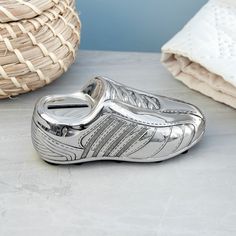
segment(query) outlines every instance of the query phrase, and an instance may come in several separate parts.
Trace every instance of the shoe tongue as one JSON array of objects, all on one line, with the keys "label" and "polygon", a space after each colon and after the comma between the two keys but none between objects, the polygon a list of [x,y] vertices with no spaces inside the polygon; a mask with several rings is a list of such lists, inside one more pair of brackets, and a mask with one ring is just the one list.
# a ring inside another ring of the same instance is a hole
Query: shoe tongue
[{"label": "shoe tongue", "polygon": [[82,93],[88,96],[89,96],[90,99],[93,100],[93,101],[95,105],[99,103],[106,95],[106,85],[104,80],[100,78],[96,77],[88,82],[82,89]]}]

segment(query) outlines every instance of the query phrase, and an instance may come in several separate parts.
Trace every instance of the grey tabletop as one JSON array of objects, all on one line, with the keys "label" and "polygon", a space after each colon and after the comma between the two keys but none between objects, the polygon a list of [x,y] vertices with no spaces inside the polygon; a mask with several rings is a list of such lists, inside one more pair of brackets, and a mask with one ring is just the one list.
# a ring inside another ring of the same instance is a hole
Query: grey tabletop
[{"label": "grey tabletop", "polygon": [[[81,51],[77,61],[65,75],[50,85],[37,91],[9,100],[0,100],[0,235],[6,236],[11,235],[54,235],[139,236],[178,236],[205,236],[221,236],[236,235],[236,111],[228,107],[189,89],[174,79],[160,64],[160,54],[148,53],[110,52]],[[31,117],[36,100],[45,95],[55,93],[69,93],[75,91],[87,80],[96,75],[102,75],[139,89],[188,101],[200,107],[207,117],[207,130],[204,139],[186,154],[162,163],[144,164],[105,162],[99,162],[80,165],[66,166],[58,166],[50,165],[39,159],[32,146],[30,129]]]}]

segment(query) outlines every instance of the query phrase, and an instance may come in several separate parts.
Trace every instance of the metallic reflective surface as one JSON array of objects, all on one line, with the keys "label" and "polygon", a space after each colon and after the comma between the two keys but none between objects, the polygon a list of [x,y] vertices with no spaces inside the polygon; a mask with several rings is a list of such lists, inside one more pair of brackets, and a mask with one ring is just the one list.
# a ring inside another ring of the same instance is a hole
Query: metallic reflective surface
[{"label": "metallic reflective surface", "polygon": [[48,96],[43,98],[36,104],[32,122],[32,138],[34,146],[44,160],[52,163],[63,164],[69,164],[100,160],[115,160],[139,162],[155,162],[168,159],[186,151],[198,142],[201,138],[205,130],[205,120],[203,115],[198,108],[190,104],[170,98],[155,95],[132,89],[103,77],[97,77],[84,86],[80,92],[68,95],[62,95]]}]

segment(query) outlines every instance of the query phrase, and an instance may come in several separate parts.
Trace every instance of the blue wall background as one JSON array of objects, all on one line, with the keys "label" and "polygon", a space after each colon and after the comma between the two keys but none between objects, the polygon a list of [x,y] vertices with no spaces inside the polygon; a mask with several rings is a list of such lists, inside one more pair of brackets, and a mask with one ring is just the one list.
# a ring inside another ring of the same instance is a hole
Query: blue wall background
[{"label": "blue wall background", "polygon": [[163,44],[182,28],[187,21],[208,1],[206,0],[77,0],[77,7],[79,11],[82,22],[82,38],[81,49],[97,50],[108,50],[131,51],[145,51],[158,52]]}]

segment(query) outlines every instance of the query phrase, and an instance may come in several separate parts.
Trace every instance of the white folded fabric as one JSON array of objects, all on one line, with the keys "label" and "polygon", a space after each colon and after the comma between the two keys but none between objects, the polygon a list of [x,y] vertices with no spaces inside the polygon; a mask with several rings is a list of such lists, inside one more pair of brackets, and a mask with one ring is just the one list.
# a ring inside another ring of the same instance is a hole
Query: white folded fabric
[{"label": "white folded fabric", "polygon": [[162,62],[173,75],[176,78],[192,89],[196,90],[218,101],[229,105],[236,108],[236,0],[210,0],[177,35],[164,45],[162,49]]}]

